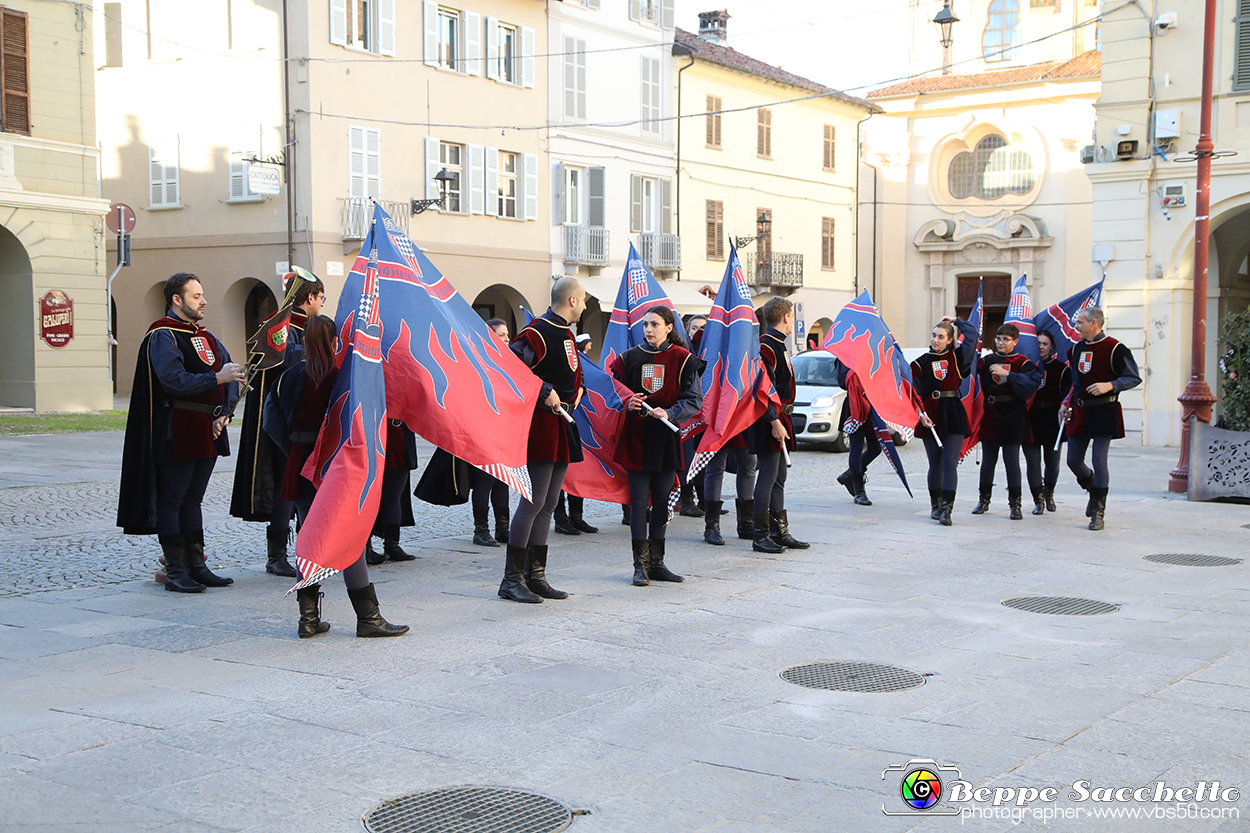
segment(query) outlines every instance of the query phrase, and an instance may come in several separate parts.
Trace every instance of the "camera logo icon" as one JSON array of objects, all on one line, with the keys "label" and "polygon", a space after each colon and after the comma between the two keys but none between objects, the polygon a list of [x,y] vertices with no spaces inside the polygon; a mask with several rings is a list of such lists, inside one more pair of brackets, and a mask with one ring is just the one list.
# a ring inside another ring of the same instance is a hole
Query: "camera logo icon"
[{"label": "camera logo icon", "polygon": [[958,809],[945,809],[939,806],[946,791],[945,784],[962,779],[958,767],[940,764],[930,759],[911,759],[904,764],[891,766],[882,771],[882,779],[899,778],[898,792],[903,808],[890,810],[883,803],[882,812],[886,815],[902,815],[951,816],[960,814]]}]

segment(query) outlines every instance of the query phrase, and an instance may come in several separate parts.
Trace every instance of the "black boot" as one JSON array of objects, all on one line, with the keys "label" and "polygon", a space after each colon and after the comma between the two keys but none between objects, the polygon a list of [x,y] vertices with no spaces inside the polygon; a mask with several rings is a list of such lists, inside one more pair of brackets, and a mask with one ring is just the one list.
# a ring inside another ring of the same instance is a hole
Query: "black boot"
[{"label": "black boot", "polygon": [[771,512],[769,516],[771,537],[774,542],[786,548],[795,549],[806,549],[810,547],[809,543],[797,540],[789,533],[787,509],[776,512]]},{"label": "black boot", "polygon": [[955,496],[955,491],[942,491],[939,509],[939,522],[945,526],[952,526],[953,522],[951,517]]},{"label": "black boot", "polygon": [[853,477],[853,485],[855,490],[854,497],[855,504],[863,506],[869,506],[873,505],[871,501],[867,496],[865,490],[866,474],[860,474]]},{"label": "black boot", "polygon": [[737,538],[744,540],[753,540],[754,536],[753,517],[753,499],[746,500],[736,500],[735,505],[737,516]]},{"label": "black boot", "polygon": [[769,513],[765,512],[753,513],[753,543],[752,547],[754,551],[772,554],[778,554],[784,552],[784,548],[773,540],[770,536],[770,523]]},{"label": "black boot", "polygon": [[684,577],[676,574],[669,570],[664,563],[666,539],[649,539],[648,563],[646,569],[646,575],[649,580],[680,583],[684,581]]},{"label": "black boot", "polygon": [[187,572],[193,580],[207,587],[225,587],[234,584],[234,579],[218,576],[207,567],[204,546],[204,534],[202,529],[188,533],[184,533]]},{"label": "black boot", "polygon": [[205,585],[195,580],[188,574],[186,562],[187,558],[184,537],[180,534],[175,535],[157,535],[166,564],[165,568],[166,578],[164,585],[167,591],[186,593],[199,593],[205,591]]},{"label": "black boot", "polygon": [[573,527],[583,533],[590,534],[594,534],[599,532],[599,528],[589,524],[580,516],[575,518],[571,517],[570,522]]},{"label": "black boot", "polygon": [[696,505],[694,498],[694,493],[693,486],[688,483],[681,488],[680,495],[680,510],[679,514],[684,517],[702,517],[703,513]]},{"label": "black boot", "polygon": [[633,586],[648,586],[649,582],[647,573],[649,557],[649,541],[645,539],[631,539],[634,571],[632,581]]},{"label": "black boot", "polygon": [[357,637],[387,637],[401,635],[408,632],[409,627],[405,625],[394,625],[386,621],[380,614],[374,585],[371,583],[365,587],[347,591],[357,618]]},{"label": "black boot", "polygon": [[543,598],[559,600],[568,599],[569,593],[552,588],[545,577],[548,549],[548,545],[534,545],[529,548],[528,569],[525,574],[526,586],[534,593]]},{"label": "black boot", "polygon": [[388,561],[397,562],[417,560],[416,556],[407,553],[400,545],[400,524],[387,524],[384,530],[384,553]]},{"label": "black boot", "polygon": [[1106,502],[1109,489],[1106,487],[1091,487],[1091,494],[1094,504],[1094,508],[1088,528],[1095,531],[1104,529],[1104,521]]},{"label": "black boot", "polygon": [[1034,507],[1032,511],[1032,515],[1043,515],[1046,510],[1043,501],[1043,493],[1041,487],[1031,487],[1031,492],[1034,503]]},{"label": "black boot", "polygon": [[931,500],[931,518],[934,520],[939,520],[941,499],[941,490],[929,489],[929,493]]},{"label": "black boot", "polygon": [[365,553],[367,565],[377,566],[386,562],[387,558],[384,553],[379,553],[372,547],[372,532],[368,540],[367,538]]},{"label": "black boot", "polygon": [[631,524],[631,506],[628,504],[622,504],[622,519],[621,524],[628,526]]},{"label": "black boot", "polygon": [[474,511],[474,533],[472,541],[475,545],[490,547],[498,547],[499,543],[491,536],[486,510],[479,511]]},{"label": "black boot", "polygon": [[693,485],[696,501],[696,506],[699,510],[701,517],[704,513],[706,504],[704,492],[704,482],[702,471],[695,479]]},{"label": "black boot", "polygon": [[853,497],[855,496],[854,476],[849,468],[836,477],[837,482],[845,487],[849,494]]},{"label": "black boot", "polygon": [[590,534],[595,534],[599,532],[598,528],[589,524],[583,519],[584,503],[584,499],[569,494],[568,499],[568,514],[570,524],[576,529],[583,533]]},{"label": "black boot", "polygon": [[506,551],[505,573],[497,594],[502,598],[519,602],[536,604],[542,602],[542,598],[531,591],[526,585],[524,579],[528,561],[529,551],[527,547],[516,547],[509,545]]},{"label": "black boot", "polygon": [[298,578],[297,572],[288,560],[288,553],[289,529],[271,525],[266,528],[267,548],[267,556],[266,571],[271,574],[289,578]]},{"label": "black boot", "polygon": [[1043,497],[1047,511],[1052,512],[1057,511],[1057,507],[1054,501],[1053,493],[1054,495],[1055,482],[1047,479],[1043,484]]},{"label": "black boot", "polygon": [[576,536],[581,534],[580,530],[576,529],[572,524],[565,508],[565,494],[561,493],[559,500],[553,513],[554,529],[559,534]]},{"label": "black boot", "polygon": [[495,512],[495,531],[494,540],[499,544],[507,544],[510,531],[510,518],[509,509],[505,507],[504,512]]},{"label": "black boot", "polygon": [[977,506],[972,510],[972,514],[978,515],[987,513],[990,506],[993,487],[992,484],[988,486],[981,484],[979,492],[979,500]]},{"label": "black boot", "polygon": [[704,514],[705,524],[704,541],[709,544],[719,546],[724,546],[724,540],[720,531],[720,517],[723,501],[705,501],[705,510]]},{"label": "black boot", "polygon": [[1023,519],[1021,504],[1022,504],[1022,489],[1019,487],[1008,487],[1008,498],[1010,511],[1009,518],[1012,520],[1019,520]]},{"label": "black boot", "polygon": [[300,589],[296,592],[300,613],[297,632],[299,638],[311,638],[327,632],[331,627],[329,623],[322,622],[320,616],[320,600],[323,595],[318,584],[314,584]]}]

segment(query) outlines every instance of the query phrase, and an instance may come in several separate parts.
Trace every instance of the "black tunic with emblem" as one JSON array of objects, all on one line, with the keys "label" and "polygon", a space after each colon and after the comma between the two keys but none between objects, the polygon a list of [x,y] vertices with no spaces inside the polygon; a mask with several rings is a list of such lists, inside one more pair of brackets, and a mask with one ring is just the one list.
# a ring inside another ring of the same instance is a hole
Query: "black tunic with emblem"
[{"label": "black tunic with emblem", "polygon": [[228,436],[225,430],[214,440],[211,427],[215,418],[230,411],[237,385],[218,385],[215,375],[231,358],[214,336],[200,326],[169,315],[153,323],[140,345],[130,403],[122,460],[117,522],[125,534],[156,535],[156,467],[166,460],[191,460],[230,455]]},{"label": "black tunic with emblem", "polygon": [[[702,363],[683,347],[666,343],[660,349],[641,344],[615,358],[608,370],[619,381],[635,393],[644,394],[648,408],[664,408],[672,425],[678,425],[698,413],[702,403],[702,390],[699,370]],[[614,461],[627,470],[655,472],[679,469],[683,465],[680,436],[658,420],[634,411],[627,411],[614,455]]]},{"label": "black tunic with emblem", "polygon": [[[980,373],[985,401],[985,407],[978,436],[983,443],[1012,444],[1028,444],[1032,442],[1031,425],[1028,418],[1028,404],[1042,382],[1042,371],[1030,360],[1018,352],[1009,354],[993,353],[980,358]],[[996,381],[991,371],[995,365],[1007,365],[1011,371],[1002,385]]]},{"label": "black tunic with emblem", "polygon": [[1067,363],[1052,355],[1043,364],[1043,381],[1036,394],[1029,410],[1029,418],[1034,442],[1052,450],[1060,433],[1058,415],[1063,399],[1067,396],[1072,384]]},{"label": "black tunic with emblem", "polygon": [[790,415],[796,394],[796,385],[786,346],[785,335],[771,327],[760,336],[760,353],[765,371],[773,383],[783,407],[780,411],[772,403],[763,416],[745,430],[748,451],[754,455],[781,451],[781,445],[772,435],[772,421],[780,418],[788,437],[786,443],[788,449],[795,450],[794,432]]},{"label": "black tunic with emblem", "polygon": [[[1072,379],[1071,408],[1067,432],[1069,436],[1078,435],[1094,438],[1121,438],[1125,436],[1122,411],[1118,398],[1121,392],[1137,386],[1141,381],[1137,365],[1130,350],[1115,339],[1104,334],[1092,342],[1083,340],[1069,349],[1068,364]],[[1088,385],[1100,382],[1112,383],[1112,392],[1101,396],[1093,396],[1086,391]]]},{"label": "black tunic with emblem", "polygon": [[[976,342],[979,335],[974,327],[961,319],[956,319],[954,323],[964,337],[963,343],[939,353],[930,351],[911,362],[913,386],[923,402],[926,413],[934,423],[939,436],[944,437],[953,434],[968,436],[968,417],[958,394],[961,382],[973,373],[976,356]],[[916,427],[917,433],[925,429],[918,423]]]},{"label": "black tunic with emblem", "polygon": [[528,462],[581,462],[583,458],[581,440],[576,424],[555,413],[544,402],[552,390],[556,392],[566,413],[570,413],[583,386],[580,356],[570,324],[550,309],[521,330],[510,344],[512,350],[542,382],[529,434]]}]

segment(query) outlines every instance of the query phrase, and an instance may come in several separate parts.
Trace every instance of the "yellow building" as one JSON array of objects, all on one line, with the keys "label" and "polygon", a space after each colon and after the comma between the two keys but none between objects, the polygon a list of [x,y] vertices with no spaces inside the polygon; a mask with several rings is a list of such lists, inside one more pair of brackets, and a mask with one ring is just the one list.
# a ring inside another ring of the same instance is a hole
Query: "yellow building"
[{"label": "yellow building", "polygon": [[701,13],[699,35],[677,29],[673,48],[680,130],[677,146],[676,229],[685,241],[680,280],[715,289],[722,280],[731,237],[757,238],[738,252],[758,308],[772,295],[789,296],[797,305],[795,342],[803,345],[806,332],[823,330],[832,316],[856,294],[856,201],[859,123],[880,107],[746,56],[727,45],[728,12]]},{"label": "yellow building", "polygon": [[99,198],[95,126],[91,15],[85,6],[22,0],[6,0],[0,10],[0,57],[3,67],[0,104],[0,408],[69,411],[112,408],[108,361],[103,216],[109,203]]}]

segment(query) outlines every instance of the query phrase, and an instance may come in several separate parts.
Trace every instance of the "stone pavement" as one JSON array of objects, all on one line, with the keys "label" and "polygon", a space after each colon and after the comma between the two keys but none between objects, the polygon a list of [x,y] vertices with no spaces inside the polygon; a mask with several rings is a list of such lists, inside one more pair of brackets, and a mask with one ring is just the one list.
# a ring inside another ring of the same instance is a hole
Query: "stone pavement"
[{"label": "stone pavement", "polygon": [[[1250,514],[1244,506],[1188,503],[1163,494],[1176,451],[1116,447],[1106,532],[1085,530],[1083,493],[1065,476],[1056,513],[1009,522],[1000,486],[989,516],[973,517],[975,467],[966,462],[955,527],[945,530],[929,520],[919,443],[902,449],[918,499],[912,502],[882,462],[874,464],[870,508],[855,507],[833,479],[846,457],[800,451],[791,479],[791,525],[813,548],[763,557],[735,538],[719,549],[701,543],[701,522],[677,517],[670,528],[668,564],[689,577],[678,586],[631,587],[627,533],[614,507],[590,504],[600,535],[552,538],[549,576],[573,598],[526,607],[495,598],[503,552],[470,545],[468,508],[419,507],[419,525],[403,541],[421,560],[373,570],[384,615],[414,629],[396,640],[358,640],[341,581],[327,582],[324,615],[334,629],[316,640],[295,640],[295,606],[284,581],[264,574],[261,526],[221,522],[209,536],[212,563],[237,579],[234,587],[188,597],[164,592],[146,577],[155,561],[155,542],[121,537],[111,528],[119,435],[100,434],[0,440],[0,556],[0,831],[358,831],[362,812],[382,800],[433,787],[481,783],[535,790],[581,810],[570,831],[803,831],[1004,830],[1246,831],[1250,779],[1246,753],[1250,695],[1250,582],[1246,566],[1176,567],[1142,560],[1148,553],[1189,552],[1245,558]],[[1056,803],[1033,802],[1022,819],[886,817],[881,809],[903,810],[898,773],[881,774],[914,758],[933,758],[979,788],[1061,788]],[[1173,805],[1076,803],[1066,796],[1078,779],[1097,787],[1186,786],[1216,780],[1241,792],[1221,818],[1097,818],[1106,808],[1163,814]],[[896,693],[862,694],[805,689],[778,678],[787,666],[819,660],[879,662],[926,674],[924,686]],[[1121,604],[1118,613],[1086,617],[1047,616],[1008,609],[1000,600],[1026,594],[1077,596]],[[230,481],[226,465],[210,491],[209,516],[220,522]],[[1076,816],[1042,819],[1043,808]]]}]

